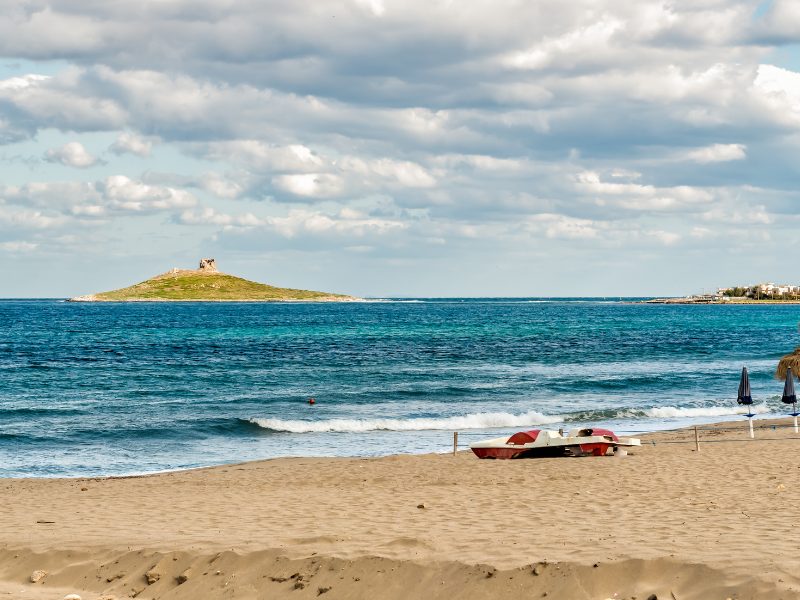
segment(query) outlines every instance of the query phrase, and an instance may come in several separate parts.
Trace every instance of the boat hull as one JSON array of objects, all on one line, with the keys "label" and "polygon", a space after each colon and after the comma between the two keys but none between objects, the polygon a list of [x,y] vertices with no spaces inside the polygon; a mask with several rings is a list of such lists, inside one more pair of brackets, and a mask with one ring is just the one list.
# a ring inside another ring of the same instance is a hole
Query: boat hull
[{"label": "boat hull", "polygon": [[486,447],[471,447],[472,451],[479,459],[512,459],[578,456],[588,455],[595,456],[604,456],[612,446],[611,444],[584,444],[580,445],[549,446],[530,448]]},{"label": "boat hull", "polygon": [[640,440],[633,438],[619,438],[610,430],[594,428],[584,428],[571,431],[567,436],[560,431],[530,430],[516,433],[509,437],[500,437],[471,444],[470,448],[477,457],[483,459],[510,459],[571,456],[606,456],[618,446],[640,446]]}]

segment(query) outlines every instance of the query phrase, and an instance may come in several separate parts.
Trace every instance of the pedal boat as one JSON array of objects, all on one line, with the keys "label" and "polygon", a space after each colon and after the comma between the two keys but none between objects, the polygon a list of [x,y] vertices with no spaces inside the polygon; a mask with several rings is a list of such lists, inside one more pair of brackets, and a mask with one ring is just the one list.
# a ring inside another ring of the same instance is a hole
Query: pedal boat
[{"label": "pedal boat", "polygon": [[640,440],[636,438],[620,438],[610,430],[597,428],[586,428],[582,429],[574,429],[565,435],[557,431],[535,429],[516,433],[510,437],[501,437],[474,443],[469,446],[478,458],[497,459],[574,456],[603,456],[618,451],[619,447],[640,446]]}]

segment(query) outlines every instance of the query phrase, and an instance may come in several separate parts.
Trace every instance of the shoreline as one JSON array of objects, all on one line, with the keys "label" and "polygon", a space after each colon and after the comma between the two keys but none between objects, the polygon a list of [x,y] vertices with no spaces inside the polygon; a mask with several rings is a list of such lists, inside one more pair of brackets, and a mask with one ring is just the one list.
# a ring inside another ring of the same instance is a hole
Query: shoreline
[{"label": "shoreline", "polygon": [[647,300],[642,300],[635,303],[641,304],[653,304],[672,305],[676,304],[685,305],[779,305],[796,305],[800,304],[800,299],[782,300],[758,299],[760,300],[746,299],[716,300],[708,300],[688,298],[654,298]]},{"label": "shoreline", "polygon": [[296,303],[365,302],[365,299],[357,297],[351,297],[329,296],[316,298],[302,299],[285,298],[267,299],[199,299],[144,298],[114,299],[101,298],[95,295],[84,295],[64,299],[65,302],[76,303],[171,303],[175,302],[208,303],[220,303],[224,302],[247,303]]},{"label": "shoreline", "polygon": [[[0,479],[0,558],[0,590],[41,599],[77,592],[86,600],[128,597],[135,592],[137,598],[245,598],[380,597],[480,598],[507,595],[595,600],[675,594],[680,600],[708,598],[800,598],[800,587],[791,529],[782,508],[800,503],[795,467],[783,459],[793,455],[800,442],[784,418],[757,421],[755,442],[746,438],[746,422],[704,424],[699,452],[695,452],[693,427],[643,435],[643,445],[624,457],[535,459],[514,461],[481,461],[465,449],[456,454],[398,455],[376,458],[280,458],[140,476],[54,479]],[[29,576],[38,568],[49,573],[42,583],[30,583]]]}]

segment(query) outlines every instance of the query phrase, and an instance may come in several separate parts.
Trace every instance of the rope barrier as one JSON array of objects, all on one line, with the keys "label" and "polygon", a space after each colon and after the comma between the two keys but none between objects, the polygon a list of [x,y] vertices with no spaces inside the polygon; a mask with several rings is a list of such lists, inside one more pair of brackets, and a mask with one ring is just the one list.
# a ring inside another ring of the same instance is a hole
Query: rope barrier
[{"label": "rope barrier", "polygon": [[[690,433],[694,431],[682,429],[648,430],[624,430],[614,429],[615,433],[643,435],[662,433],[676,433],[685,432]],[[720,427],[698,426],[698,431],[728,432],[740,432],[743,430],[742,426],[736,427]],[[767,425],[758,425],[754,423],[754,429],[761,430],[794,429],[792,424],[783,425],[779,424],[775,425],[771,424]],[[459,437],[486,437],[487,433],[483,432],[459,432]],[[512,431],[509,429],[503,428],[498,430],[501,436],[506,431]]]}]

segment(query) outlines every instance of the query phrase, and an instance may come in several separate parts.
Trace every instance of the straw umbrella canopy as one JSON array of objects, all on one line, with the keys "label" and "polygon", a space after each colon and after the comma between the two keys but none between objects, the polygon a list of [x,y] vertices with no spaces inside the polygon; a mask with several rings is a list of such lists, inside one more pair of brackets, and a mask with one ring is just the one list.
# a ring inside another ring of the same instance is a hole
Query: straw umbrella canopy
[{"label": "straw umbrella canopy", "polygon": [[786,379],[787,370],[791,368],[793,375],[800,377],[800,351],[800,347],[798,347],[792,353],[785,356],[779,362],[775,375],[777,379]]}]

